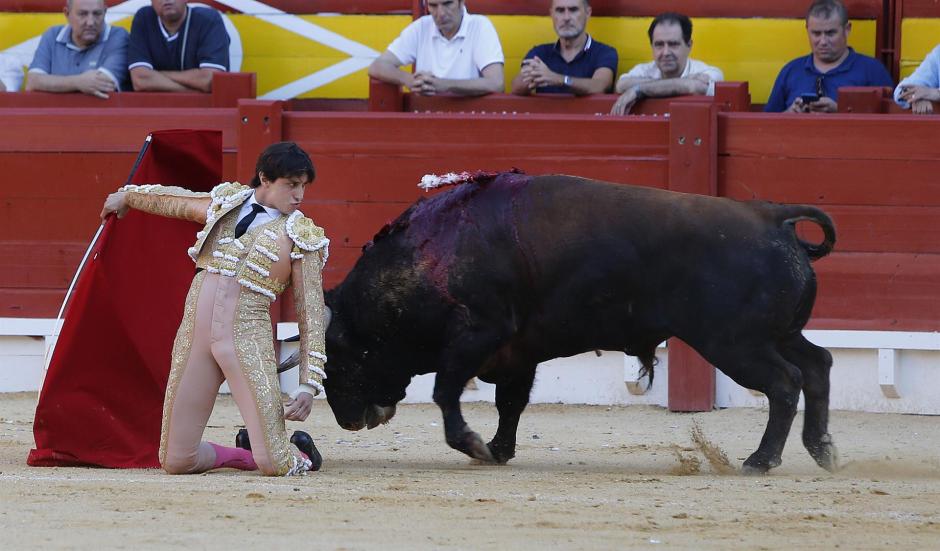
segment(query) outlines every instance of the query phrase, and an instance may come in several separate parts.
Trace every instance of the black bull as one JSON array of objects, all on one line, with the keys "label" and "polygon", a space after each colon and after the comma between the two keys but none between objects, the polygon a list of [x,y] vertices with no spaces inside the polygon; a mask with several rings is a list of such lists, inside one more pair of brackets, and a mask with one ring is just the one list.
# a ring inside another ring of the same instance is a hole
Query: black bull
[{"label": "black bull", "polygon": [[[514,456],[518,419],[527,405],[538,362],[594,350],[619,350],[638,357],[651,377],[657,343],[676,335],[740,385],[763,392],[769,400],[769,420],[759,447],[744,463],[745,470],[763,472],[779,464],[802,390],[805,397],[804,445],[819,465],[831,471],[837,463],[828,427],[830,353],[802,337],[815,299],[816,279],[809,262],[830,253],[836,236],[830,218],[816,207],[739,201],[586,180],[577,177],[505,174],[477,179],[416,203],[377,235],[344,281],[326,295],[334,316],[327,332],[326,396],[339,424],[352,431],[390,420],[413,375],[436,372],[433,398],[442,410],[447,444],[481,461],[504,463]],[[495,384],[499,424],[494,438],[487,444],[465,424],[458,401],[466,382],[475,376]],[[806,219],[821,225],[826,238],[820,245],[802,241],[795,234],[794,223]]]}]

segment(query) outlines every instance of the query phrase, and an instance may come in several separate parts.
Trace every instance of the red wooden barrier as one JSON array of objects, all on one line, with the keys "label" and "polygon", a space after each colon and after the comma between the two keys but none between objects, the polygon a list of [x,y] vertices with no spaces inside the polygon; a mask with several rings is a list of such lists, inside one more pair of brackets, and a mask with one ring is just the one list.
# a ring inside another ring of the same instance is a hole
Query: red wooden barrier
[{"label": "red wooden barrier", "polygon": [[153,130],[177,128],[206,128],[223,130],[223,144],[227,152],[224,165],[226,177],[234,179],[237,116],[235,109],[138,109],[109,108],[101,109],[0,109],[0,161],[5,177],[0,193],[0,317],[53,317],[58,310],[69,282],[99,222],[97,217],[105,196],[123,184],[146,134]]},{"label": "red wooden barrier", "polygon": [[[893,100],[894,89],[886,87],[841,87],[839,91],[839,113],[875,113],[910,114],[911,110],[902,108]],[[940,113],[940,102],[934,102],[934,114]]]},{"label": "red wooden barrier", "polygon": [[[759,17],[800,18],[804,17],[809,4],[804,0],[786,0],[755,2],[742,2],[738,0],[711,0],[704,2],[697,0],[673,0],[666,4],[658,0],[591,0],[593,16],[653,16],[664,11],[674,11],[694,17]],[[473,13],[496,15],[548,15],[551,0],[468,0],[467,7]],[[881,19],[884,14],[883,0],[846,0],[845,4],[852,18]]]},{"label": "red wooden barrier", "polygon": [[[501,170],[517,167],[532,173],[568,173],[615,181],[627,181],[659,187],[667,186],[667,143],[668,121],[661,118],[599,118],[568,115],[520,115],[516,116],[451,114],[283,113],[283,139],[298,141],[315,159],[318,176],[305,201],[304,209],[327,229],[332,242],[331,257],[325,276],[328,287],[339,282],[358,256],[359,249],[387,222],[395,218],[408,204],[422,194],[416,185],[424,174],[476,169]],[[253,157],[256,153],[242,150],[239,154]],[[575,136],[590,136],[589,140],[571,139]]]},{"label": "red wooden barrier", "polygon": [[[598,94],[579,97],[565,94],[548,94],[528,96],[519,96],[511,94],[491,94],[475,97],[466,97],[447,95],[424,96],[419,94],[403,93],[401,87],[370,78],[369,112],[419,112],[500,113],[513,114],[522,113],[595,114],[607,114],[619,96],[615,94]],[[716,84],[715,96],[680,96],[672,98],[653,98],[640,101],[635,106],[631,114],[651,115],[668,113],[672,103],[716,103],[722,110],[747,111],[751,108],[748,82],[721,82]]]},{"label": "red wooden barrier", "polygon": [[[674,103],[671,107],[669,146],[669,190],[706,195],[717,196],[717,149],[718,145],[717,128],[718,105],[712,103]],[[713,407],[715,396],[715,369],[693,349],[678,338],[671,338],[667,347],[669,360],[668,405],[671,411],[707,411]]]},{"label": "red wooden barrier", "polygon": [[183,92],[179,93],[147,92],[124,92],[114,93],[106,100],[80,93],[14,92],[0,94],[0,109],[12,108],[191,108],[236,107],[239,99],[256,97],[256,75],[252,73],[228,73],[218,72],[213,75],[212,93]]},{"label": "red wooden barrier", "polygon": [[[288,13],[299,14],[330,13],[359,14],[412,14],[411,0],[266,0],[264,4]],[[0,0],[0,11],[9,12],[62,12],[63,0]],[[200,3],[208,4],[217,9],[228,12],[234,11],[231,7],[212,0],[200,0]],[[105,0],[109,8],[122,3],[126,0]]]},{"label": "red wooden barrier", "polygon": [[[355,113],[286,112],[279,103],[242,100],[239,109],[0,109],[0,158],[8,182],[0,191],[0,316],[51,316],[95,224],[102,198],[124,180],[143,135],[154,129],[181,127],[222,128],[227,152],[239,148],[238,168],[233,154],[226,155],[226,179],[249,177],[258,153],[266,144],[283,138],[297,141],[314,156],[318,179],[310,190],[303,209],[328,230],[333,243],[326,275],[327,287],[338,282],[358,257],[361,245],[421,193],[415,185],[424,173],[470,169],[506,169],[516,166],[532,173],[572,173],[605,180],[747,199],[755,198],[820,205],[836,219],[838,238],[835,254],[816,263],[820,290],[811,326],[821,328],[940,331],[940,184],[935,177],[940,167],[933,140],[940,129],[940,118],[884,115],[788,115],[722,111],[718,102],[673,102],[670,117],[618,117],[553,114]],[[671,343],[670,407],[683,410],[708,409],[713,391],[713,372],[676,343]]]},{"label": "red wooden barrier", "polygon": [[838,237],[835,254],[816,263],[820,290],[811,326],[850,329],[940,330],[940,318],[937,307],[940,289],[940,184],[936,179],[940,163],[930,136],[937,136],[940,120],[933,117],[868,115],[774,116],[755,114],[720,114],[719,119],[719,194],[739,199],[752,198],[819,204],[835,219]]}]

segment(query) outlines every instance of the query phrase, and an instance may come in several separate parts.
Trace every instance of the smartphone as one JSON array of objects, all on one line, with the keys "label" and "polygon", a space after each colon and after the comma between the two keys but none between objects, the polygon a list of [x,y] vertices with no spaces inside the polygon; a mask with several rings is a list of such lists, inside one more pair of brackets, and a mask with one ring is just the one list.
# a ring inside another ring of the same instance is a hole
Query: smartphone
[{"label": "smartphone", "polygon": [[800,95],[801,100],[804,105],[808,105],[808,104],[816,102],[820,99],[818,95],[813,93],[805,93]]}]

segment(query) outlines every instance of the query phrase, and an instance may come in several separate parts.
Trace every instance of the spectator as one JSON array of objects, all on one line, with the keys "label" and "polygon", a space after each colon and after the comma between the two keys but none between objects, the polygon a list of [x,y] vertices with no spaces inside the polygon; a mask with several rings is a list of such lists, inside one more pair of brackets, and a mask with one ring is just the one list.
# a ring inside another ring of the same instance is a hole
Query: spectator
[{"label": "spectator", "polygon": [[629,113],[636,101],[648,97],[670,97],[682,95],[714,95],[715,83],[724,79],[721,70],[689,57],[692,46],[692,22],[686,15],[670,12],[656,16],[649,27],[648,32],[654,61],[637,65],[617,80],[616,91],[621,94],[610,113],[617,115],[624,115]]},{"label": "spectator", "polygon": [[511,87],[513,93],[523,95],[533,93],[571,93],[582,95],[609,92],[617,69],[618,55],[614,48],[593,40],[586,32],[586,26],[592,12],[589,0],[552,0],[551,15],[554,28],[559,40],[552,44],[537,45],[529,51],[523,60],[521,72],[513,80]]},{"label": "spectator", "polygon": [[126,60],[128,39],[128,33],[123,28],[109,26],[105,21],[106,6],[103,0],[68,0],[64,9],[68,25],[51,27],[43,34],[28,70],[26,91],[65,92],[80,92],[105,99],[113,92],[128,89]]},{"label": "spectator", "polygon": [[873,58],[857,53],[846,44],[852,27],[846,9],[840,0],[815,0],[806,15],[806,27],[812,53],[789,62],[778,75],[765,108],[766,112],[837,112],[838,88],[845,86],[884,86],[893,87],[893,81],[884,66]]},{"label": "spectator", "polygon": [[[483,16],[468,14],[464,0],[426,0],[429,14],[412,22],[370,66],[368,72],[371,77],[393,84],[405,86],[415,92],[426,95],[446,93],[469,96],[474,96],[504,91],[504,58],[498,36],[491,22]],[[413,74],[403,71],[399,67],[412,63],[416,66]]]},{"label": "spectator", "polygon": [[10,54],[0,52],[0,92],[8,91],[13,92],[18,91],[23,79],[23,73],[22,66],[16,57]]},{"label": "spectator", "polygon": [[894,93],[894,98],[897,104],[906,109],[910,108],[914,114],[929,114],[933,112],[933,102],[940,101],[940,45],[938,45],[927,56],[915,72],[900,82]]},{"label": "spectator", "polygon": [[213,72],[229,70],[229,38],[220,15],[216,10],[205,7],[189,7],[186,0],[151,0],[151,5],[140,8],[135,15],[132,23],[128,56],[129,68],[134,90],[176,92],[192,91],[211,92]]}]

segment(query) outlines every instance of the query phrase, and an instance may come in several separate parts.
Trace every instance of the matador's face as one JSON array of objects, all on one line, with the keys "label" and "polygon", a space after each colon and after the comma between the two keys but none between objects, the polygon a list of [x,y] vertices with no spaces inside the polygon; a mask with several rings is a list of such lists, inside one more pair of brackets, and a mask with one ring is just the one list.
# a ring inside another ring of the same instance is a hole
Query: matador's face
[{"label": "matador's face", "polygon": [[263,173],[259,174],[261,185],[256,189],[255,196],[257,201],[264,206],[275,208],[284,214],[291,214],[298,209],[303,199],[306,187],[310,182],[305,175],[281,177],[271,181]]}]

